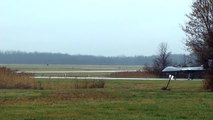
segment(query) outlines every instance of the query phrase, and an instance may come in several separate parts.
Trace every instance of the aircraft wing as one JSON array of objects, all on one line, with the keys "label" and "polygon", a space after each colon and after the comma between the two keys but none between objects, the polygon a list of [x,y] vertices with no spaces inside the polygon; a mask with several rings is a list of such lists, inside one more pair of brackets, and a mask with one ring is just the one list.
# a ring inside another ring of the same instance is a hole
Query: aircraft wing
[{"label": "aircraft wing", "polygon": [[181,70],[181,68],[177,67],[169,66],[165,68],[161,71],[164,72],[170,73],[169,72],[171,73],[172,72],[180,72]]},{"label": "aircraft wing", "polygon": [[198,72],[206,70],[202,67],[183,67],[181,70],[181,71],[186,72]]}]

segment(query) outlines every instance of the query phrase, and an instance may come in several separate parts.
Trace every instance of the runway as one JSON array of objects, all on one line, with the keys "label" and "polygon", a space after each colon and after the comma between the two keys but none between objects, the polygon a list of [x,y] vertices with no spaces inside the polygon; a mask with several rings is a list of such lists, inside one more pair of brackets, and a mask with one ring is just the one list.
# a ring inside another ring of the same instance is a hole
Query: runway
[{"label": "runway", "polygon": [[[146,80],[159,81],[168,80],[168,78],[118,78],[102,77],[57,77],[53,76],[55,77],[48,76],[50,77],[46,76],[36,76],[33,78],[40,79],[73,79],[77,80],[75,79],[84,80],[137,80],[135,81],[140,80]],[[175,80],[181,81],[188,80],[187,78],[186,78],[179,78]],[[203,79],[195,79],[192,81],[196,81],[201,80]]]}]

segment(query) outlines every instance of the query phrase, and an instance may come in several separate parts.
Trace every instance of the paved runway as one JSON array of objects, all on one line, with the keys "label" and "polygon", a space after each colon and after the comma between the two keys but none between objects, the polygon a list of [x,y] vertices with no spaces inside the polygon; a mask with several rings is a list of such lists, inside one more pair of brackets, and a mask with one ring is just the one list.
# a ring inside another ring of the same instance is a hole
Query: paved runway
[{"label": "paved runway", "polygon": [[122,72],[136,72],[136,70],[81,70],[77,71],[17,71],[17,73],[22,73],[20,72],[29,73],[107,73]]},{"label": "paved runway", "polygon": [[[92,80],[90,79],[97,80],[157,80],[155,81],[160,80],[168,80],[168,78],[116,78],[102,77],[55,77],[41,76],[35,76],[34,78],[40,79],[38,78],[42,79],[40,78],[53,79],[72,79],[87,80]],[[187,78],[186,78],[180,78],[175,80],[182,80],[180,81],[187,80]],[[195,81],[200,80],[202,79],[200,79],[195,79],[192,81],[197,80]]]}]

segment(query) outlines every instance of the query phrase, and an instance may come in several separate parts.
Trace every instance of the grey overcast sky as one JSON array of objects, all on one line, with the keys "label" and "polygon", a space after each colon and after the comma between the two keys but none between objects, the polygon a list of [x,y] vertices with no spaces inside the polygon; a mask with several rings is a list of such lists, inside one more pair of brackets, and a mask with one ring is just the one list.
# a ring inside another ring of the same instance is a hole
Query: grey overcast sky
[{"label": "grey overcast sky", "polygon": [[184,25],[187,19],[185,15],[189,13],[192,1],[193,0],[0,0],[0,51],[14,50],[30,52],[56,52],[72,54],[78,54],[112,56],[118,56],[123,55],[127,56],[144,55],[151,55],[156,54],[158,47],[161,42],[167,42],[169,49],[173,53],[186,53],[184,44],[185,34],[181,29],[181,25]]}]

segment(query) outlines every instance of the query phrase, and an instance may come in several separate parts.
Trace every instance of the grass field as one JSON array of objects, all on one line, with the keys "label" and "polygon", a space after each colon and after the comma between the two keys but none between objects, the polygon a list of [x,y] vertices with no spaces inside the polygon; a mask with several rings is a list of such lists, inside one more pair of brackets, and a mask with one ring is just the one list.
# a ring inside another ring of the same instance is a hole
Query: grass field
[{"label": "grass field", "polygon": [[149,120],[183,120],[187,119],[194,120],[212,120],[213,116],[213,94],[209,92],[204,91],[201,89],[202,81],[171,81],[171,91],[164,91],[160,89],[165,86],[167,81],[121,81],[115,80],[109,81],[105,81],[105,88],[93,89],[77,89],[73,88],[73,84],[75,84],[76,80],[57,80],[39,79],[44,90],[38,90],[4,89],[0,90],[0,120],[86,120],[106,120],[110,119],[115,120],[142,120],[140,119]]},{"label": "grass field", "polygon": [[[13,70],[24,71],[22,72],[26,71],[34,73],[35,72],[35,76],[52,76],[65,77],[63,76],[72,77],[105,77],[110,75],[112,73],[108,72],[90,72],[91,71],[101,71],[125,70],[140,70],[144,68],[141,66],[115,66],[97,65],[56,65],[52,64],[48,65],[44,64],[0,64],[0,66],[6,67],[11,69]],[[49,71],[49,73],[36,73],[35,71]],[[76,71],[74,72],[68,72],[70,71]],[[54,71],[59,71],[58,73]],[[52,73],[50,72],[51,70],[52,72]],[[84,71],[84,72],[82,72],[80,71]],[[85,71],[89,71],[87,72],[85,72]],[[78,70],[79,72],[77,72]]]},{"label": "grass field", "polygon": [[142,66],[115,66],[111,65],[113,66],[105,65],[60,65],[48,64],[50,65],[42,64],[0,64],[0,66],[8,67],[9,68],[13,70],[28,71],[79,71],[83,70],[87,71],[96,70],[137,70],[142,69]]}]

